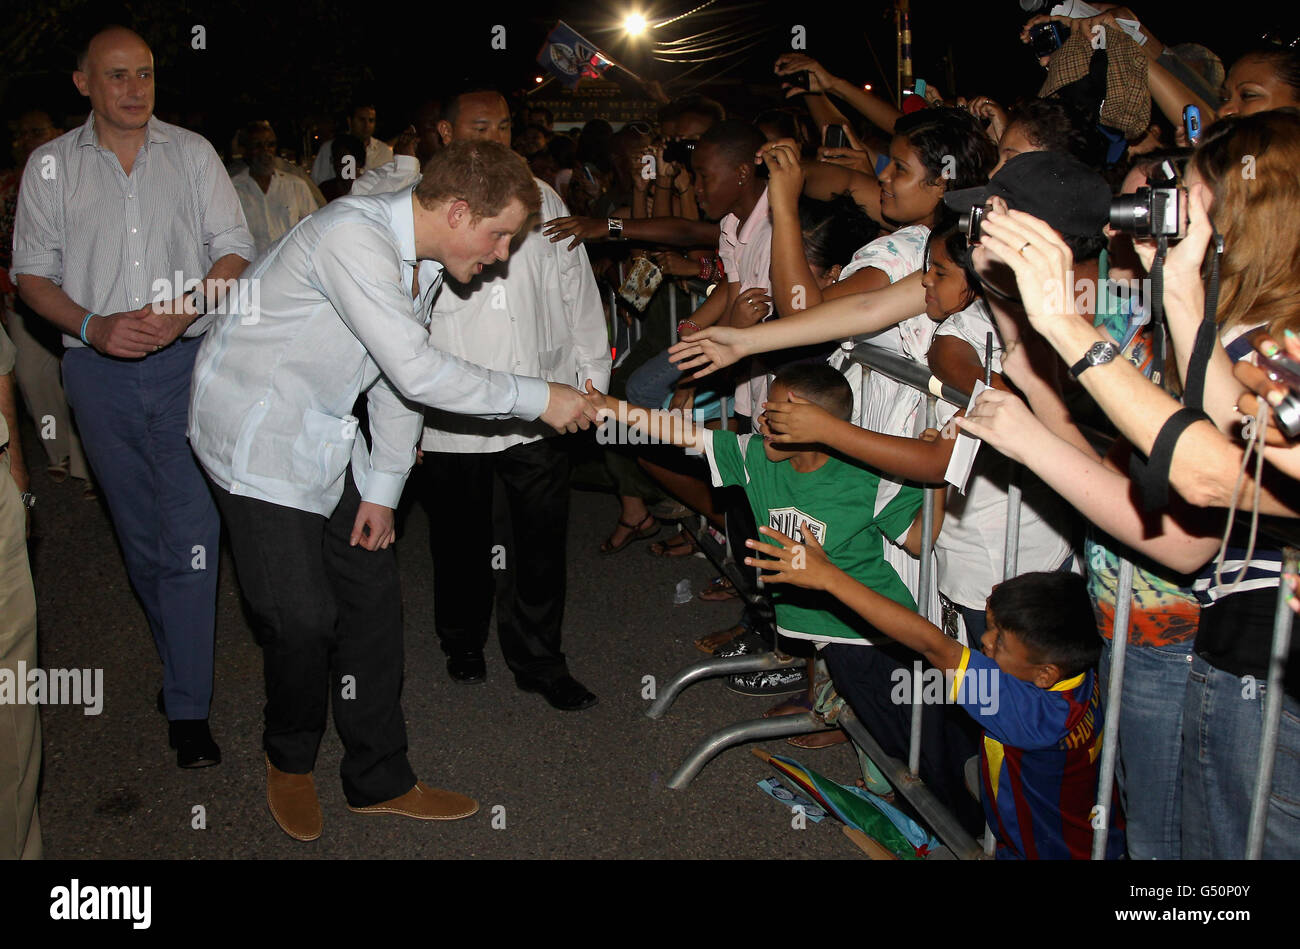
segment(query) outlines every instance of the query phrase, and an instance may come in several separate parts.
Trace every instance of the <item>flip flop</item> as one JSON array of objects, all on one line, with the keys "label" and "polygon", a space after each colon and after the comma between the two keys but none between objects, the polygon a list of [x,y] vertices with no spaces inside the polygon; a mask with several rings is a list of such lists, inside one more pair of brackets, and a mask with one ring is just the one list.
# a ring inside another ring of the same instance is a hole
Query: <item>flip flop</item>
[{"label": "flip flop", "polygon": [[675,535],[666,542],[654,542],[647,549],[651,555],[666,558],[677,558],[691,556],[699,549],[691,535],[683,531]]},{"label": "flip flop", "polygon": [[738,594],[730,580],[724,576],[719,576],[714,578],[703,588],[697,594],[699,599],[712,602],[724,601],[738,598]]},{"label": "flip flop", "polygon": [[[627,528],[630,532],[621,543],[612,544],[608,538],[600,546],[600,553],[607,555],[617,553],[636,541],[647,539],[659,533],[661,526],[653,516],[649,514],[638,524],[629,524],[621,519],[617,522],[621,526]],[[651,527],[642,527],[648,520]]]}]

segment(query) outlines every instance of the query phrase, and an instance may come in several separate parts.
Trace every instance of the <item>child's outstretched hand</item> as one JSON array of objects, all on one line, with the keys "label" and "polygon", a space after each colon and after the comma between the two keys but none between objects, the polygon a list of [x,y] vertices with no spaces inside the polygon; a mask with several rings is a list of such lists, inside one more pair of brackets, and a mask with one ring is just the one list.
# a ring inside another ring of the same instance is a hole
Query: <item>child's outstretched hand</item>
[{"label": "child's outstretched hand", "polygon": [[810,531],[800,531],[804,543],[798,542],[775,530],[765,526],[759,528],[760,532],[780,543],[782,548],[753,539],[746,540],[746,546],[773,559],[745,558],[746,564],[771,573],[765,573],[761,576],[765,584],[776,583],[788,583],[804,588],[826,590],[834,576],[840,572],[827,558],[823,549]]},{"label": "child's outstretched hand", "polygon": [[601,412],[612,413],[617,411],[618,400],[613,399],[595,388],[591,379],[587,379],[585,384],[586,390],[584,394],[588,401],[600,416]]}]

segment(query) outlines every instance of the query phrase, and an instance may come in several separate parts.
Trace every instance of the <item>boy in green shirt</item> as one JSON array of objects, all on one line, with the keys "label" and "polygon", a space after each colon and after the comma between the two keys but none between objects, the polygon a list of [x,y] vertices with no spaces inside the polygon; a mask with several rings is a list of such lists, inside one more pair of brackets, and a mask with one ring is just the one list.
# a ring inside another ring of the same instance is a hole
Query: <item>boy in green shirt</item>
[{"label": "boy in green shirt", "polygon": [[[905,584],[883,557],[883,542],[894,542],[916,555],[920,550],[922,489],[885,482],[875,472],[827,453],[820,445],[773,445],[765,413],[757,418],[757,435],[738,435],[730,431],[706,429],[677,413],[644,410],[593,391],[592,400],[629,428],[658,441],[701,452],[708,460],[714,486],[738,485],[745,490],[757,522],[796,538],[800,530],[812,536],[824,547],[827,557],[848,575],[891,600],[915,611],[916,605]],[[780,635],[819,642],[870,644],[863,637],[864,623],[835,599],[821,591],[784,587],[771,592]],[[795,364],[782,369],[772,382],[768,402],[811,402],[843,420],[851,415],[853,394],[844,376],[826,364]]]}]

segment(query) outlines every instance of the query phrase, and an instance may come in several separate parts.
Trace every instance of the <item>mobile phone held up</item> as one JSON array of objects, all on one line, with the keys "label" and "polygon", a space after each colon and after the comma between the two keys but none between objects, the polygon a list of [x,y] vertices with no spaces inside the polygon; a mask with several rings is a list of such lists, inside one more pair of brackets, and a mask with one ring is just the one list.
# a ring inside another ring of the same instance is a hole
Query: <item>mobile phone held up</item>
[{"label": "mobile phone held up", "polygon": [[1190,145],[1194,146],[1198,144],[1201,136],[1201,116],[1199,108],[1194,105],[1186,105],[1183,111],[1183,118],[1186,135]]},{"label": "mobile phone held up", "polygon": [[823,145],[827,148],[847,148],[851,147],[847,132],[842,125],[836,124],[834,125],[828,125],[825,131]]},{"label": "mobile phone held up", "polygon": [[1030,45],[1036,57],[1049,57],[1064,45],[1070,34],[1070,28],[1056,21],[1038,24],[1029,31]]},{"label": "mobile phone held up", "polygon": [[782,77],[784,82],[791,86],[805,90],[810,90],[809,72],[805,70],[792,73]]}]

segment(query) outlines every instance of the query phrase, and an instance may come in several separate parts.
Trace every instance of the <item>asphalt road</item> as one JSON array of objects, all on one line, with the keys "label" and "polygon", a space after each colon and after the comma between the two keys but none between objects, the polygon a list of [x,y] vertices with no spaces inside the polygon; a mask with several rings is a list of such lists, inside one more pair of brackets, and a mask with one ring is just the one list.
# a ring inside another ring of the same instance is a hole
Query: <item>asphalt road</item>
[{"label": "asphalt road", "polygon": [[[220,766],[193,771],[179,770],[154,704],[162,669],[140,606],[133,597],[103,504],[82,501],[79,482],[50,483],[41,459],[30,454],[37,504],[32,547],[42,667],[103,669],[103,713],[88,717],[79,706],[43,708],[44,772],[40,806],[48,859],[519,858],[797,859],[861,857],[833,820],[795,830],[789,811],[760,792],[755,783],[773,773],[742,747],[720,755],[685,791],[668,790],[666,780],[687,752],[706,734],[735,721],[757,717],[775,700],[738,696],[716,679],[689,688],[664,720],[652,721],[644,716],[643,676],[665,677],[702,656],[691,645],[695,636],[733,624],[740,609],[734,602],[673,604],[674,586],[685,577],[697,591],[715,573],[703,558],[658,560],[640,543],[607,558],[597,548],[616,522],[618,507],[611,495],[575,489],[571,507],[564,644],[571,671],[601,699],[593,709],[575,713],[553,710],[540,696],[518,692],[493,639],[488,646],[488,680],[484,685],[462,686],[449,681],[432,630],[435,611],[423,509],[412,510],[398,543],[405,612],[406,671],[403,698],[413,767],[426,782],[472,795],[483,805],[477,816],[458,822],[420,822],[394,816],[361,816],[348,811],[337,776],[342,747],[331,726],[322,743],[315,774],[324,812],[324,836],[302,844],[281,833],[268,811],[260,736],[263,692],[260,652],[244,619],[231,563],[224,549],[220,562],[215,695],[210,724],[224,755]],[[761,744],[848,783],[858,772],[848,745],[815,752],[792,749],[782,741]],[[25,443],[36,449],[33,430],[25,427]]]}]

